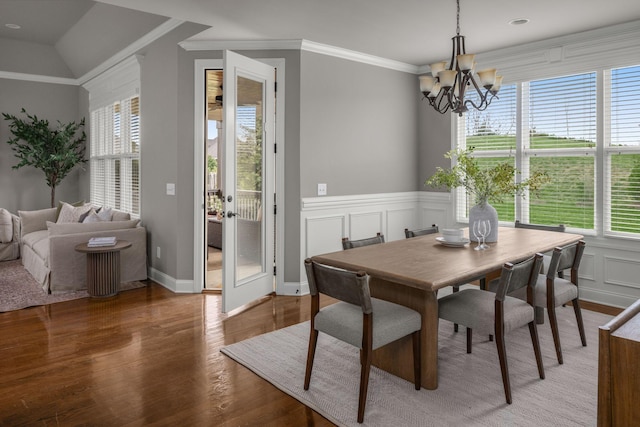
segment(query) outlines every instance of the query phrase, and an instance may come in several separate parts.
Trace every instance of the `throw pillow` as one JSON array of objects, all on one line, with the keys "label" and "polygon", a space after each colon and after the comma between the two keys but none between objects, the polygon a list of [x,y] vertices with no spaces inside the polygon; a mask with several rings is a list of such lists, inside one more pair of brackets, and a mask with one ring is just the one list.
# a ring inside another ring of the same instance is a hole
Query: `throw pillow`
[{"label": "throw pillow", "polygon": [[104,222],[104,220],[92,209],[84,219],[81,223],[87,223]]},{"label": "throw pillow", "polygon": [[[64,204],[68,202],[59,201],[57,208],[56,215],[56,221],[60,214],[60,212]],[[85,201],[83,200],[82,200],[75,202],[71,203],[67,203],[74,207],[77,207],[85,205]]]},{"label": "throw pillow", "polygon": [[103,221],[111,221],[112,219],[112,208],[108,207],[102,207],[97,213],[98,217]]},{"label": "throw pillow", "polygon": [[77,207],[73,207],[73,206],[67,203],[63,202],[63,204],[56,222],[57,223],[81,222],[82,219],[91,211],[92,207],[90,204],[85,205]]},{"label": "throw pillow", "polygon": [[0,243],[8,243],[12,241],[13,227],[11,214],[6,209],[0,208]]}]

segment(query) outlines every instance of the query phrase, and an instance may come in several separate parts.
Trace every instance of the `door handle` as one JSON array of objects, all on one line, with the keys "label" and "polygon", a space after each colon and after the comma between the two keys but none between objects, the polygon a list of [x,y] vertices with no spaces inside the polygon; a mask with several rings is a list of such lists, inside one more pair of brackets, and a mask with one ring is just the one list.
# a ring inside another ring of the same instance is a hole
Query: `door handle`
[{"label": "door handle", "polygon": [[236,213],[234,213],[230,210],[229,210],[226,215],[227,218],[231,218],[231,217],[239,215]]}]

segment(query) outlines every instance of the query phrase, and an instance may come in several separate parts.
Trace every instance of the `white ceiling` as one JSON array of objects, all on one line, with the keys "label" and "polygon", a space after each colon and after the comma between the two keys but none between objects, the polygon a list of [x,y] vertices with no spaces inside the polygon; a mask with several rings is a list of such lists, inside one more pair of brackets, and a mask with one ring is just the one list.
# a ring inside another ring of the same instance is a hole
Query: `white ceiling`
[{"label": "white ceiling", "polygon": [[[99,2],[207,25],[212,28],[192,38],[198,40],[293,40],[304,39],[416,65],[425,65],[437,60],[448,59],[451,51],[451,37],[456,34],[456,0],[96,0]],[[466,36],[467,53],[477,53],[626,22],[640,20],[640,0],[461,0],[461,34]],[[0,0],[0,37],[22,38],[37,42],[54,44],[60,34],[85,12],[92,2],[87,0]],[[13,31],[3,27],[7,22],[23,25],[23,30]],[[527,18],[531,22],[518,26],[510,25],[509,20]]]}]

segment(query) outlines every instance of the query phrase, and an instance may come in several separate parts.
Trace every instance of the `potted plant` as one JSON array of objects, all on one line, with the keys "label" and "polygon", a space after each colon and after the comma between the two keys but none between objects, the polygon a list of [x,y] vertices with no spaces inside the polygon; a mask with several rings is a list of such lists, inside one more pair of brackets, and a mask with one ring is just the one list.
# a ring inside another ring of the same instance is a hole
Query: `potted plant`
[{"label": "potted plant", "polygon": [[[489,201],[498,202],[503,201],[505,197],[517,195],[522,196],[526,188],[534,194],[541,186],[549,181],[549,177],[543,172],[533,172],[527,180],[516,181],[516,174],[520,173],[511,162],[501,162],[491,167],[482,167],[473,155],[474,147],[470,148],[452,150],[446,153],[445,157],[454,160],[455,164],[449,169],[437,168],[435,173],[425,181],[425,185],[432,187],[445,187],[450,190],[459,187],[464,187],[467,193],[475,204],[469,211],[469,220],[470,228],[476,220],[490,219],[491,231],[485,240],[489,242],[497,242],[498,226],[498,216],[496,210],[490,205]],[[470,232],[470,239],[475,241],[474,236]]]},{"label": "potted plant", "polygon": [[48,120],[40,120],[34,115],[29,115],[23,107],[20,111],[27,116],[28,120],[23,120],[11,114],[3,113],[4,119],[10,122],[9,129],[15,137],[7,141],[21,162],[11,168],[18,169],[24,166],[32,166],[43,171],[45,175],[47,184],[51,190],[51,207],[55,207],[55,189],[60,183],[76,165],[88,161],[84,158],[86,136],[84,130],[84,118],[78,123],[73,122],[63,125],[59,120],[56,129],[50,129]]}]

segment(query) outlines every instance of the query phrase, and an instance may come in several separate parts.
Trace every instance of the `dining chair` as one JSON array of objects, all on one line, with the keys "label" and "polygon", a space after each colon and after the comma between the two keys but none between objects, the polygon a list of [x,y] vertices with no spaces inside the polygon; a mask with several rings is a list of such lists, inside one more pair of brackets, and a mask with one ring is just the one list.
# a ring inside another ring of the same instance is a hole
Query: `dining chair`
[{"label": "dining chair", "polygon": [[[519,220],[515,220],[514,227],[517,228],[534,229],[539,230],[559,232],[565,232],[566,228],[564,224],[560,224],[556,226],[538,224],[528,223],[524,223]],[[551,256],[547,254],[543,254],[543,268],[542,270],[545,274],[550,261]],[[563,271],[558,272],[559,277],[563,277]]]},{"label": "dining chair", "polygon": [[432,226],[427,228],[410,230],[407,228],[404,229],[406,239],[407,238],[411,238],[419,236],[437,233],[439,232],[439,228],[436,224],[432,224]]},{"label": "dining chair", "polygon": [[[304,385],[304,391],[309,388],[318,337],[318,333],[322,332],[356,347],[360,349],[360,359],[361,367],[358,412],[357,419],[359,423],[363,423],[371,362],[373,350],[409,335],[413,338],[414,378],[415,390],[421,390],[421,354],[420,345],[421,314],[405,306],[370,297],[369,278],[364,272],[356,272],[339,269],[317,263],[307,258],[304,263],[311,296],[311,319],[310,335]],[[320,310],[320,293],[339,300],[339,301]]]},{"label": "dining chair", "polygon": [[[546,308],[557,354],[558,364],[564,364],[559,335],[558,324],[555,308],[571,302],[574,310],[582,346],[587,345],[579,299],[578,272],[579,267],[586,243],[583,240],[563,247],[554,248],[547,273],[538,275],[536,290],[536,307]],[[558,277],[557,272],[570,269],[570,279]],[[524,293],[516,291],[510,295],[520,298],[524,297]]]},{"label": "dining chair", "polygon": [[[467,330],[467,353],[471,353],[473,331],[494,334],[499,358],[505,395],[507,403],[511,404],[512,400],[505,344],[505,334],[510,331],[523,326],[528,325],[536,359],[540,379],[545,377],[534,313],[535,301],[535,288],[542,257],[541,253],[517,264],[507,263],[503,266],[496,293],[489,292],[479,289],[464,289],[459,292],[448,295],[438,300],[439,317],[446,320],[466,326]],[[517,289],[524,291],[526,295],[526,302],[507,294]]]},{"label": "dining chair", "polygon": [[384,235],[378,232],[376,236],[357,240],[351,240],[348,238],[342,238],[342,245],[344,250],[375,244],[384,243]]}]

